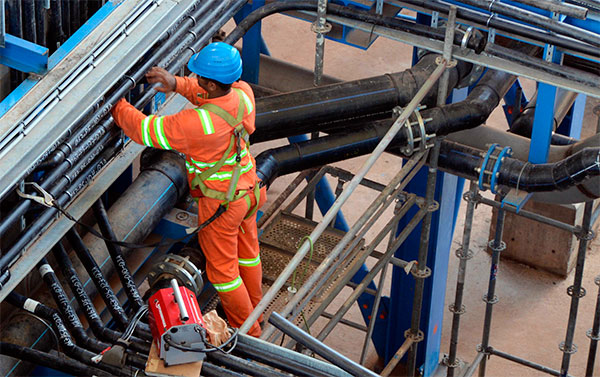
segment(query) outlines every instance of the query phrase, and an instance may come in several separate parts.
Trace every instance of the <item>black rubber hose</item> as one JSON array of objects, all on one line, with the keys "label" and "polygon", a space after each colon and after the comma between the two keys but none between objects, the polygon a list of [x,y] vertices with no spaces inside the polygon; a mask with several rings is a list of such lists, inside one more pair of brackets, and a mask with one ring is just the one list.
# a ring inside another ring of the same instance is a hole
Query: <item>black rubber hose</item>
[{"label": "black rubber hose", "polygon": [[[89,275],[106,305],[113,318],[121,330],[125,329],[129,323],[129,321],[114,292],[106,280],[100,268],[92,256],[81,238],[75,229],[71,228],[66,235],[67,238]],[[152,338],[149,327],[140,322],[136,328],[136,334],[145,339],[151,340]]]},{"label": "black rubber hose", "polygon": [[287,375],[273,369],[266,367],[254,362],[235,356],[218,352],[207,353],[207,359],[215,364],[222,365],[232,370],[252,376],[263,377],[286,377]]},{"label": "black rubber hose", "polygon": [[[69,187],[66,188],[55,200],[61,206],[63,206],[75,197],[94,178],[121,146],[121,140],[117,139],[116,141],[110,142],[101,154],[79,174]],[[9,250],[0,257],[0,271],[5,271],[20,255],[26,246],[51,222],[58,211],[55,207],[45,209],[27,229],[23,232],[18,240],[11,246]]]},{"label": "black rubber hose", "polygon": [[[329,14],[384,26],[422,36],[429,38],[444,41],[445,30],[440,28],[438,29],[392,17],[382,17],[369,12],[359,10],[355,8],[346,7],[329,3],[327,6],[327,13]],[[314,0],[308,1],[281,1],[268,4],[254,11],[250,14],[225,38],[224,42],[233,45],[256,23],[266,17],[273,14],[292,10],[317,11],[317,7],[318,1]],[[472,49],[477,53],[481,52],[485,47],[486,39],[478,35],[471,35],[467,44],[467,48]],[[460,47],[462,40],[462,36],[458,34],[455,37],[454,44]]]},{"label": "black rubber hose", "polygon": [[[111,139],[118,135],[118,130],[113,130],[112,132],[104,134],[98,138],[93,139],[95,142],[85,146],[73,152],[73,157],[79,157],[75,159],[64,161],[61,165],[51,172],[40,181],[40,186],[54,197],[59,196],[75,180],[82,170],[89,166],[98,155],[104,150]],[[0,221],[0,236],[4,235],[27,211],[34,203],[28,200],[23,200],[18,203],[10,212],[7,216]]]},{"label": "black rubber hose", "polygon": [[6,296],[6,301],[12,305],[30,312],[39,316],[51,322],[54,326],[56,330],[62,350],[71,357],[86,364],[91,365],[117,376],[128,376],[132,373],[131,369],[127,367],[123,369],[102,363],[95,364],[92,360],[95,354],[76,345],[73,341],[69,333],[60,316],[56,310],[48,307],[41,303],[27,298],[12,291],[10,294]]},{"label": "black rubber hose", "polygon": [[[414,96],[437,66],[436,59],[439,55],[427,54],[413,67],[401,72],[364,79],[312,88],[295,92],[260,98],[256,102],[256,130],[250,137],[252,143],[266,141],[338,126],[346,127],[348,122],[361,122],[372,120],[390,118],[394,106],[405,106]],[[453,88],[470,72],[472,65],[460,61],[456,67],[449,70],[449,86]],[[428,106],[435,106],[437,94],[437,87],[436,84],[421,103]]]},{"label": "black rubber hose", "polygon": [[27,362],[53,369],[70,375],[79,376],[88,376],[111,377],[111,374],[69,358],[62,357],[44,352],[39,350],[10,343],[4,342],[0,342],[0,353],[7,356]]},{"label": "black rubber hose", "polygon": [[66,321],[66,325],[78,345],[97,353],[101,352],[111,345],[103,343],[91,338],[87,335],[77,314],[69,302],[69,299],[57,277],[45,258],[42,258],[38,265],[38,269],[42,278],[50,292],[62,316]]},{"label": "black rubber hose", "polygon": [[[134,312],[144,305],[143,300],[139,292],[136,284],[127,265],[126,261],[122,254],[120,246],[107,240],[104,240],[112,261],[115,266],[116,271]],[[104,237],[112,240],[117,241],[116,236],[109,221],[107,213],[101,198],[93,204],[93,209],[96,221],[101,232]]]},{"label": "black rubber hose", "polygon": [[290,359],[284,357],[275,353],[268,353],[245,344],[238,343],[234,349],[233,353],[246,358],[250,358],[256,361],[276,368],[289,373],[295,376],[326,377],[330,377],[330,374],[320,371],[314,369]]},{"label": "black rubber hose", "polygon": [[[53,249],[53,254],[57,262],[61,267],[62,272],[69,285],[93,332],[99,338],[113,343],[120,342],[121,334],[105,326],[97,312],[90,297],[87,294],[81,281],[78,276],[76,271],[62,244],[59,242]],[[132,337],[129,347],[133,350],[148,355],[150,350],[150,345],[138,338]]]},{"label": "black rubber hose", "polygon": [[[523,26],[515,22],[509,22],[497,17],[490,17],[485,14],[479,13],[460,7],[457,10],[457,17],[465,20],[474,22],[492,28],[505,31],[538,41],[542,44],[548,44],[558,46],[597,57],[600,57],[600,50],[594,46],[555,34]],[[402,0],[406,3],[442,13],[447,15],[449,13],[450,5],[436,1],[426,0]]]}]

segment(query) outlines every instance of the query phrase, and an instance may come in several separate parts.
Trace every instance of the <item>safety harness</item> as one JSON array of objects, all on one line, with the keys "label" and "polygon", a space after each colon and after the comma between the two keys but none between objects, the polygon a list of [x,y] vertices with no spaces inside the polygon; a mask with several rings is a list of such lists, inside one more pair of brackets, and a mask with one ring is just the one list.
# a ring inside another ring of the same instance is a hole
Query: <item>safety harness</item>
[{"label": "safety harness", "polygon": [[[253,191],[256,199],[256,205],[252,207],[250,198],[248,194],[250,190],[236,190],[237,185],[242,171],[242,167],[241,163],[242,157],[241,140],[243,139],[247,149],[249,145],[249,136],[242,123],[246,106],[242,98],[243,95],[240,89],[234,88],[239,98],[238,116],[234,117],[222,108],[214,104],[208,103],[202,105],[195,111],[205,110],[218,116],[224,120],[233,129],[228,147],[221,158],[213,165],[200,173],[196,173],[191,182],[191,190],[200,189],[203,195],[210,198],[222,201],[221,206],[228,207],[229,203],[245,197],[248,208],[247,219],[257,211],[260,198],[260,188],[258,182],[255,183]],[[218,172],[225,164],[228,159],[230,154],[235,146],[235,164],[232,171],[232,176],[227,191],[223,192],[209,188],[204,182]]]}]

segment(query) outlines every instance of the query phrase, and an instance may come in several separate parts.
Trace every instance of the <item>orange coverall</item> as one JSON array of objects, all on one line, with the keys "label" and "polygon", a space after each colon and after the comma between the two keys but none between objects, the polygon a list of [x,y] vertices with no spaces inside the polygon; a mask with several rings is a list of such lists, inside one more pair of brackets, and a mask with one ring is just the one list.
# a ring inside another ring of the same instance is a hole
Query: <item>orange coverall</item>
[{"label": "orange coverall", "polygon": [[[241,198],[230,203],[228,209],[214,221],[198,233],[199,243],[206,257],[206,269],[208,278],[218,292],[230,324],[239,328],[262,298],[262,267],[260,261],[255,212],[250,217],[244,218],[257,203],[252,189],[258,182],[254,159],[250,154],[247,146],[242,139],[241,175],[236,190],[247,190],[251,205],[250,209],[245,198]],[[154,115],[146,116],[122,98],[111,111],[116,124],[124,130],[125,134],[137,143],[151,147],[182,152],[186,157],[186,166],[190,185],[195,176],[222,158],[229,146],[233,128],[217,115],[201,108],[187,109],[173,115],[159,117]],[[242,124],[249,135],[255,130],[255,104],[253,92],[247,83],[239,81],[232,85],[232,89],[227,95],[206,100],[206,91],[199,86],[196,79],[176,76],[176,92],[186,97],[193,104],[199,107],[207,102],[216,105],[235,117],[242,99],[245,106]],[[236,152],[234,147],[224,166],[204,182],[208,188],[222,192],[227,191],[232,175]],[[199,215],[198,220],[200,225],[214,214],[221,201],[204,196],[199,189],[191,189],[191,195],[198,199]],[[257,320],[247,334],[259,337],[261,330]],[[266,200],[266,187],[260,189],[259,208]]]}]

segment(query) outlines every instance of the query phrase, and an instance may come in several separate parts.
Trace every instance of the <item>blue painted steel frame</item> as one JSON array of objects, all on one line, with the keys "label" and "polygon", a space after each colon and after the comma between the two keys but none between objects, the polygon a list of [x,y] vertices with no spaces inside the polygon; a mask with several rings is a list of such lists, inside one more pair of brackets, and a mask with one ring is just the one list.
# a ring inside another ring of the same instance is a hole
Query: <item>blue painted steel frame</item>
[{"label": "blue painted steel frame", "polygon": [[[269,56],[269,53],[267,47],[262,37],[261,30],[261,22],[259,21],[244,35],[243,40],[242,56],[243,66],[242,80],[248,82],[257,84],[259,76],[260,54],[261,52]],[[254,0],[251,4],[247,4],[233,17],[237,24],[252,12],[265,4],[265,0]]]},{"label": "blue painted steel frame", "polygon": [[[52,69],[77,45],[111,13],[121,4],[121,1],[108,1],[105,5],[104,5],[87,21],[60,47],[48,58],[48,70]],[[29,91],[40,80],[28,78],[14,90],[5,98],[0,103],[0,118]]]},{"label": "blue painted steel frame", "polygon": [[45,47],[36,44],[9,34],[5,34],[5,47],[0,47],[0,64],[5,65],[11,68],[28,73],[45,74],[48,68],[48,54],[49,50]]}]

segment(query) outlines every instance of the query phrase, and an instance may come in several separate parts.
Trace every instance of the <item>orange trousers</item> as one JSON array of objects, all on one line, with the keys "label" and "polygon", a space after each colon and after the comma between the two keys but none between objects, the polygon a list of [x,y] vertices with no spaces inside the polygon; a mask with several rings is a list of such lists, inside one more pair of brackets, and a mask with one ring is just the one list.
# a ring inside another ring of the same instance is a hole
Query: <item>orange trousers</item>
[{"label": "orange trousers", "polygon": [[[209,281],[213,284],[219,295],[230,325],[235,328],[239,328],[262,298],[262,267],[260,261],[256,221],[256,212],[248,218],[244,219],[249,211],[246,199],[242,198],[228,204],[229,208],[214,221],[198,233],[199,244],[206,258],[206,270]],[[199,212],[199,223],[203,222],[213,215],[220,204],[220,200],[202,197],[198,200]],[[257,320],[247,334],[257,337],[261,335],[261,329]],[[266,186],[260,189],[259,208],[266,202]],[[256,199],[254,194],[250,189],[248,194],[251,200],[251,209],[256,205]]]}]

